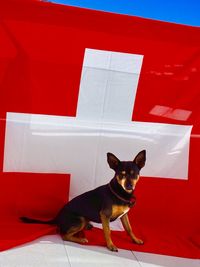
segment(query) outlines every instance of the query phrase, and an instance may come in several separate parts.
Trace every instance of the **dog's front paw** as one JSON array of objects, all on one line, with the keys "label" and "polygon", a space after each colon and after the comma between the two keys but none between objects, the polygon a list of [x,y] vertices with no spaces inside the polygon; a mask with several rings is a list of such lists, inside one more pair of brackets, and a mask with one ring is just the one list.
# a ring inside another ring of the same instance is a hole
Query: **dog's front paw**
[{"label": "dog's front paw", "polygon": [[114,252],[118,252],[118,251],[117,247],[113,244],[111,244],[107,246],[109,250]]},{"label": "dog's front paw", "polygon": [[132,241],[137,244],[142,245],[144,244],[144,241],[140,239],[136,238]]}]

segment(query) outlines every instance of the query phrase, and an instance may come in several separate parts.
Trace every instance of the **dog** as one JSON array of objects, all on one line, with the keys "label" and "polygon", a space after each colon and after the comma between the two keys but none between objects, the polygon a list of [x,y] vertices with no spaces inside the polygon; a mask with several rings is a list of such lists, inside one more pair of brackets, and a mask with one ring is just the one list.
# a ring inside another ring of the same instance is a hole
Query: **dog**
[{"label": "dog", "polygon": [[74,198],[66,204],[62,208],[54,219],[47,221],[43,221],[26,217],[19,218],[25,223],[31,223],[52,224],[57,226],[64,241],[70,241],[78,243],[86,243],[88,242],[83,233],[84,228],[91,226],[90,222],[102,223],[104,235],[107,246],[108,249],[112,251],[118,251],[117,247],[113,244],[111,237],[111,233],[109,225],[110,222],[120,218],[123,226],[133,242],[139,244],[143,244],[142,240],[136,237],[132,230],[128,216],[128,212],[135,203],[135,197],[133,194],[135,187],[139,179],[140,170],[144,167],[146,160],[146,151],[144,150],[137,154],[133,161],[120,161],[113,153],[107,153],[107,161],[110,168],[114,170],[115,174],[109,183],[96,188],[96,189],[86,192]]}]

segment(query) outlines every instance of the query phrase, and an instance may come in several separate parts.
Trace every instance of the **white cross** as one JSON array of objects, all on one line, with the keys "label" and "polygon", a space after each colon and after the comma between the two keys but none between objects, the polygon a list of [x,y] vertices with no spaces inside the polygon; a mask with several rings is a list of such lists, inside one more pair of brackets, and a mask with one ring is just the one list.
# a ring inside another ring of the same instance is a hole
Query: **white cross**
[{"label": "white cross", "polygon": [[142,122],[131,122],[132,114],[142,62],[143,56],[132,54],[86,49],[83,66],[78,101],[77,116],[73,117],[12,113],[7,113],[4,158],[4,172],[22,172],[71,173],[70,198],[97,186],[108,182],[114,176],[106,161],[106,152],[112,152],[122,160],[132,160],[141,149],[147,149],[147,164],[142,172],[142,176],[187,179],[188,174],[189,143],[192,126]]}]

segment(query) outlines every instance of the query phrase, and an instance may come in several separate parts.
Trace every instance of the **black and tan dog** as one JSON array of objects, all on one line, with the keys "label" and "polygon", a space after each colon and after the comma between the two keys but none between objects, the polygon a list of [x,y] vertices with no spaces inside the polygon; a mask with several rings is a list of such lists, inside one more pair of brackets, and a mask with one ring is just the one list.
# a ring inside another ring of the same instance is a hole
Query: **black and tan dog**
[{"label": "black and tan dog", "polygon": [[76,197],[70,201],[63,207],[55,218],[49,221],[42,221],[25,217],[21,217],[21,220],[26,223],[32,223],[53,224],[57,225],[64,240],[80,243],[84,243],[88,242],[84,236],[82,230],[88,225],[90,221],[98,223],[102,223],[104,234],[108,249],[112,251],[117,251],[117,247],[113,244],[110,231],[109,222],[120,218],[124,228],[130,236],[132,241],[138,244],[143,244],[143,241],[137,238],[132,231],[127,214],[129,210],[133,205],[135,201],[133,194],[134,189],[139,179],[139,173],[141,168],[144,167],[146,159],[146,151],[144,150],[139,152],[133,161],[121,161],[114,155],[110,153],[107,153],[107,160],[109,165],[115,172],[113,179],[107,184],[101,186],[95,189],[82,194]]}]

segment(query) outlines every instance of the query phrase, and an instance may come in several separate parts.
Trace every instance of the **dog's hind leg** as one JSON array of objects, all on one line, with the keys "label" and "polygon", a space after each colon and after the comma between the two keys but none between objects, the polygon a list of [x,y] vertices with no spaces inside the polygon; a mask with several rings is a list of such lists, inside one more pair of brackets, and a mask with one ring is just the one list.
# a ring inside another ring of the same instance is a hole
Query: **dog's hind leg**
[{"label": "dog's hind leg", "polygon": [[[85,218],[81,217],[79,217],[78,219],[77,217],[77,222],[76,224],[71,226],[66,233],[62,237],[64,241],[69,241],[77,243],[86,243],[89,241],[82,235],[82,231],[88,222]],[[80,236],[79,234],[80,232]]]}]

